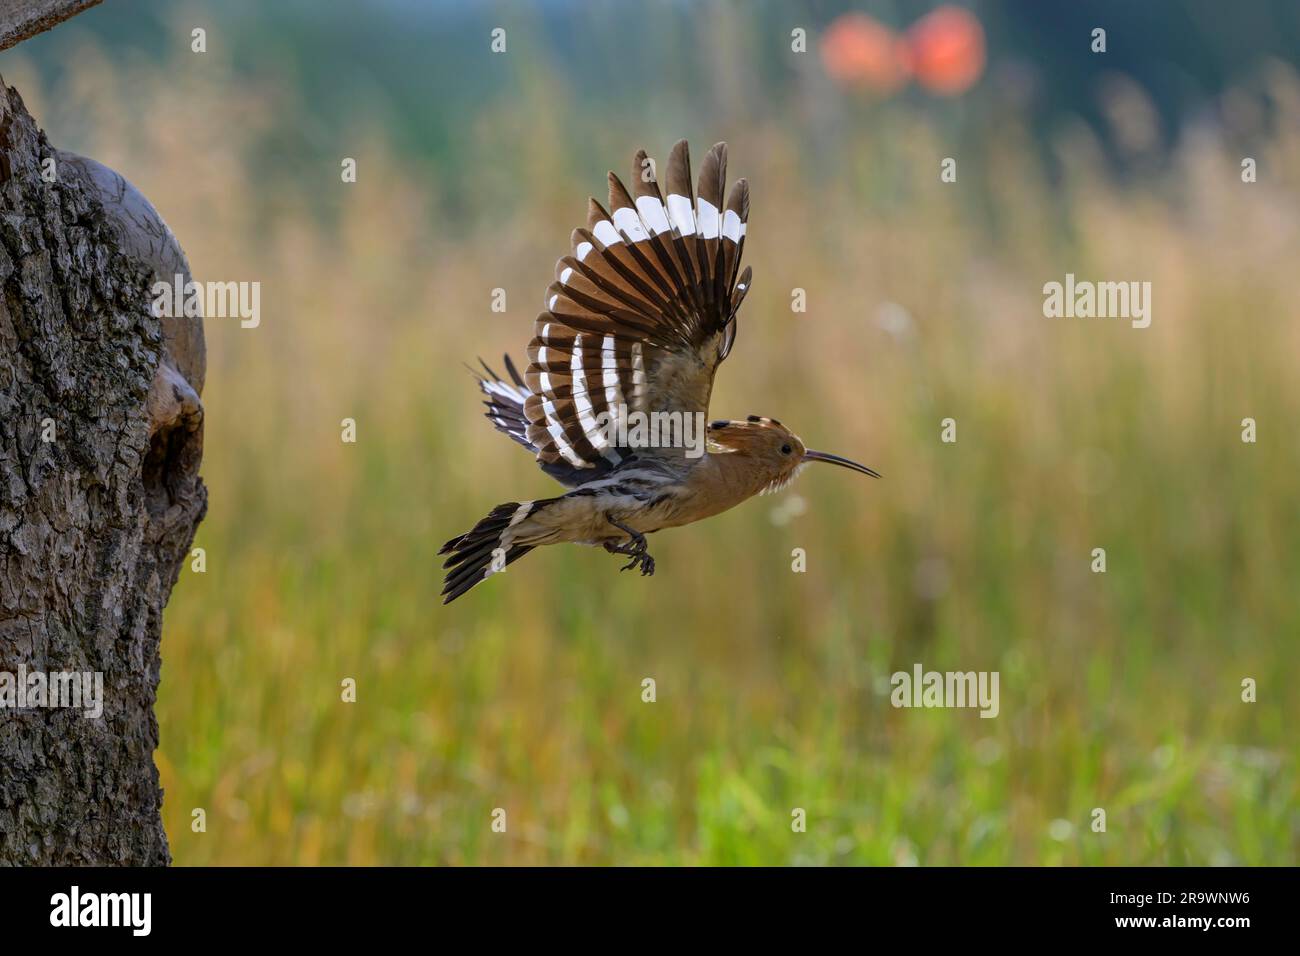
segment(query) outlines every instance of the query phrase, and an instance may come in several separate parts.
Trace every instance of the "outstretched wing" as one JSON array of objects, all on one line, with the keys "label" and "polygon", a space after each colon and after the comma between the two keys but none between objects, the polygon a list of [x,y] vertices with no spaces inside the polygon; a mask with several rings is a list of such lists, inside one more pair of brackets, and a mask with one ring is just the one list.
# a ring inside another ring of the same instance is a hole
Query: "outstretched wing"
[{"label": "outstretched wing", "polygon": [[592,198],[586,227],[572,232],[572,253],[558,261],[555,280],[546,291],[546,309],[536,321],[525,378],[528,391],[523,404],[527,443],[536,449],[539,463],[573,470],[578,482],[605,472],[631,455],[612,441],[601,417],[630,413],[677,412],[706,414],[715,371],[735,341],[737,310],[750,285],[750,269],[738,276],[749,206],[747,181],[737,180],[723,205],[727,152],[725,143],[716,144],[704,158],[696,197],[692,193],[688,145],[682,140],[673,148],[667,168],[667,202],[660,193],[655,166],[642,149],[634,157],[632,194],[613,173],[609,174],[609,212]]},{"label": "outstretched wing", "polygon": [[[486,416],[497,429],[536,455],[540,451],[528,438],[529,422],[524,410],[527,400],[532,393],[509,356],[502,356],[510,380],[501,377],[481,359],[482,372],[472,369],[485,396]],[[576,468],[563,458],[555,461],[539,461],[541,468],[564,485],[575,487],[597,478],[613,467],[613,462],[603,459],[593,468]]]}]

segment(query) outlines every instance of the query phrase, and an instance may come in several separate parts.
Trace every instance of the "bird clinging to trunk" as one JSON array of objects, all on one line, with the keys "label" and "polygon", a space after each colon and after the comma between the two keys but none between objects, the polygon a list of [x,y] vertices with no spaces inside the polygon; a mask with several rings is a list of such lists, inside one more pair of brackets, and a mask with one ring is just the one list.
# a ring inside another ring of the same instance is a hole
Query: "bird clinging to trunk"
[{"label": "bird clinging to trunk", "polygon": [[661,196],[653,162],[640,150],[634,157],[631,193],[611,171],[609,175],[609,211],[591,198],[587,226],[571,233],[572,253],[559,261],[528,349],[530,363],[523,377],[506,355],[507,382],[485,366],[479,382],[494,426],[534,453],[542,469],[572,490],[556,497],[498,505],[471,530],[445,543],[445,604],[536,547],[563,542],[597,545],[631,559],[621,570],[639,567],[644,576],[655,572],[644,535],[720,513],[759,493],[783,489],[807,461],[826,461],[878,478],[875,471],[848,459],[812,450],[777,420],[759,416],[705,423],[715,371],[736,342],[737,312],[750,286],[751,270],[739,271],[749,207],[748,181],[739,179],[724,200],[727,147],[720,142],[706,154],[694,198],[687,143],[674,146],[667,167],[667,201]]}]

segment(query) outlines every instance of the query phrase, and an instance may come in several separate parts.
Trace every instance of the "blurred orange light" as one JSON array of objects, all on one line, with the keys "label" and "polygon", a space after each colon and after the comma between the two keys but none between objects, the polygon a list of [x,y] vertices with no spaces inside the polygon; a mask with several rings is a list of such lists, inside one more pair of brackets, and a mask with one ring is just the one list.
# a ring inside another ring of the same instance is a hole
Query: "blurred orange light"
[{"label": "blurred orange light", "polygon": [[837,82],[846,87],[886,94],[897,90],[906,81],[906,72],[899,40],[892,31],[866,14],[856,12],[841,15],[829,25],[821,40],[821,55],[827,73]]},{"label": "blurred orange light", "polygon": [[941,6],[917,21],[907,32],[907,43],[909,64],[919,83],[932,92],[944,95],[958,95],[969,89],[983,72],[986,60],[984,32],[977,18],[967,10],[951,6]]}]

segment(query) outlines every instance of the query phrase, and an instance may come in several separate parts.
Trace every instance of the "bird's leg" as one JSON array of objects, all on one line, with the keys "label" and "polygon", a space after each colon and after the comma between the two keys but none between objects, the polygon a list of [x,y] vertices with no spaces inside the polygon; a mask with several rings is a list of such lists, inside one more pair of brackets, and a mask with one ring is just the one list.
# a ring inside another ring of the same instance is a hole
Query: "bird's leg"
[{"label": "bird's leg", "polygon": [[642,576],[654,575],[655,565],[654,559],[647,552],[647,540],[643,534],[612,519],[607,517],[608,522],[628,535],[631,543],[627,545],[616,545],[611,542],[605,542],[604,546],[607,552],[631,556],[632,560],[619,570],[624,571],[640,566]]}]

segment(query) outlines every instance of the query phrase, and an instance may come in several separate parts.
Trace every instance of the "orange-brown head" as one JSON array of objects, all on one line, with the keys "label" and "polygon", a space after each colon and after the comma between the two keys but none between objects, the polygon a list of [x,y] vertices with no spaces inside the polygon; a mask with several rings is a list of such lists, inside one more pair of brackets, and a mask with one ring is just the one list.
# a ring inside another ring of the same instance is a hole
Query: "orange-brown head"
[{"label": "orange-brown head", "polygon": [[752,489],[750,493],[764,493],[778,491],[787,486],[807,462],[820,461],[839,465],[876,478],[881,476],[869,467],[839,456],[807,449],[800,438],[775,419],[752,415],[744,420],[721,420],[710,423],[708,434],[711,454],[736,455],[732,469],[744,475],[745,483]]}]

